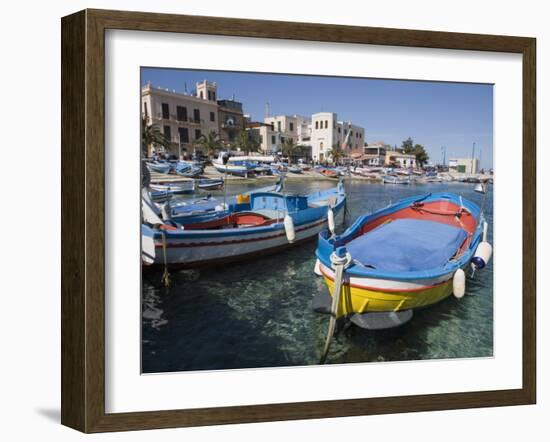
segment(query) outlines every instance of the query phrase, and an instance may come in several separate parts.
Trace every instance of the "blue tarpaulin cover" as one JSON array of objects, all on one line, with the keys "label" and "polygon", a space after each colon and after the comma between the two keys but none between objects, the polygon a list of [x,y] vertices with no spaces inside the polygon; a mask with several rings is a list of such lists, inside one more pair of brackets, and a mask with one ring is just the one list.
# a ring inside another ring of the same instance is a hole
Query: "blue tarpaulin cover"
[{"label": "blue tarpaulin cover", "polygon": [[467,234],[464,229],[432,221],[412,219],[399,219],[382,225],[367,233],[349,242],[346,246],[353,259],[367,266],[371,266],[375,269],[392,272],[405,272],[427,270],[442,266],[446,264],[466,238]]}]

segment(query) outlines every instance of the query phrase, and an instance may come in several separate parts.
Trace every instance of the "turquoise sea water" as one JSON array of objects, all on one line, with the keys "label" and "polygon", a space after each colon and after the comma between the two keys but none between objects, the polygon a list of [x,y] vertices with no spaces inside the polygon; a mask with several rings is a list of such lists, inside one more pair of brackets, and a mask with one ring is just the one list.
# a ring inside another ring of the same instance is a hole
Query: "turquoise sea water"
[{"label": "turquoise sea water", "polygon": [[[143,373],[310,365],[318,363],[328,325],[328,316],[314,313],[310,305],[314,295],[326,289],[322,280],[313,274],[316,241],[280,253],[251,261],[208,269],[176,271],[171,272],[172,283],[169,289],[160,284],[160,273],[144,274],[142,285],[142,369]],[[493,268],[492,259],[488,267],[467,280],[467,294],[461,301],[450,297],[436,305],[415,312],[412,321],[392,330],[368,331],[353,326],[343,330],[333,340],[327,363],[350,363],[376,361],[399,361],[429,359],[485,357],[493,355]],[[358,216],[381,208],[404,197],[442,191],[454,192],[479,204],[483,196],[473,191],[474,185],[454,183],[399,185],[374,184],[364,181],[346,181],[349,212],[348,225]],[[306,193],[335,185],[328,181],[288,181],[288,191]],[[492,186],[490,186],[485,207],[486,216],[489,222],[489,239],[492,244]],[[228,194],[236,194],[257,186],[250,184],[230,184]]]}]

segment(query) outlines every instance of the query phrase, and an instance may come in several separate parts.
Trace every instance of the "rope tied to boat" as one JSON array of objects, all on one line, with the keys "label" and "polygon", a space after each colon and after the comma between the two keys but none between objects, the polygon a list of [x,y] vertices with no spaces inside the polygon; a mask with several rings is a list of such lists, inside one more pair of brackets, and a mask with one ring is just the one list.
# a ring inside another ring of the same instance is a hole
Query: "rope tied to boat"
[{"label": "rope tied to boat", "polygon": [[411,209],[419,212],[423,212],[436,215],[446,216],[450,216],[460,218],[464,213],[468,214],[469,213],[464,207],[460,207],[460,210],[456,211],[451,211],[435,210],[426,208],[422,202],[415,202],[411,205]]},{"label": "rope tied to boat", "polygon": [[168,271],[167,260],[167,250],[166,237],[166,233],[161,227],[160,230],[159,228],[161,235],[162,238],[163,254],[164,270],[163,275],[161,279],[162,282],[165,287],[169,287],[170,285],[170,276]]},{"label": "rope tied to boat", "polygon": [[332,267],[334,270],[334,283],[330,316],[329,326],[322,355],[320,359],[320,364],[324,364],[328,354],[334,333],[337,319],[337,314],[340,301],[340,297],[343,285],[344,270],[349,266],[352,261],[352,257],[345,247],[339,247],[331,254],[330,258]]}]

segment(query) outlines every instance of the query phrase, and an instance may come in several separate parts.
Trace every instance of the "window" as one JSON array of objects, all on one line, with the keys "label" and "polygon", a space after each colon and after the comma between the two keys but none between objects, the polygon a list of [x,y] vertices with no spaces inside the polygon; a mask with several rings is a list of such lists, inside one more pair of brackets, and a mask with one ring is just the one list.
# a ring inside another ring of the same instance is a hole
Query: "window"
[{"label": "window", "polygon": [[215,122],[216,121],[215,118],[215,112],[210,112],[210,120],[211,122]]},{"label": "window", "polygon": [[171,139],[171,127],[167,125],[165,125],[164,127],[163,125],[163,130],[164,136],[166,139],[170,141]]},{"label": "window", "polygon": [[212,94],[212,100],[215,101],[216,101],[216,92],[213,91]]},{"label": "window", "polygon": [[189,141],[189,137],[188,128],[180,128],[182,127],[178,128],[180,143],[188,143]]},{"label": "window", "polygon": [[195,138],[196,140],[200,138],[202,134],[201,135],[201,130],[199,129],[195,129]]},{"label": "window", "polygon": [[276,144],[276,137],[273,135],[272,134],[271,141],[272,145]]},{"label": "window", "polygon": [[180,121],[187,121],[187,108],[183,106],[177,106],[176,108],[177,120]]},{"label": "window", "polygon": [[163,103],[161,104],[162,110],[162,118],[164,119],[168,119],[170,118],[169,109],[169,104],[167,103]]},{"label": "window", "polygon": [[198,109],[194,109],[194,122],[199,123],[200,123],[200,118],[201,120],[200,114],[200,110]]},{"label": "window", "polygon": [[201,99],[203,99],[204,98],[203,91],[201,91],[200,94],[199,93]]},{"label": "window", "polygon": [[211,91],[208,91],[208,100],[212,100],[211,93]]},{"label": "window", "polygon": [[322,151],[324,146],[323,142],[321,142],[320,145],[320,150]]},{"label": "window", "polygon": [[350,138],[353,137],[353,131],[350,130]]},{"label": "window", "polygon": [[294,131],[294,125],[291,121],[289,124],[289,129],[291,132]]},{"label": "window", "polygon": [[325,120],[325,129],[328,128],[328,120]]},{"label": "window", "polygon": [[340,135],[341,131],[341,127],[338,127],[338,132]]},{"label": "window", "polygon": [[142,103],[144,104],[144,114],[147,118],[148,114],[148,111],[147,102]]},{"label": "window", "polygon": [[272,122],[270,123],[271,129],[273,132],[274,130],[274,123]]},{"label": "window", "polygon": [[281,123],[279,120],[277,123],[277,129],[280,133],[281,129]]},{"label": "window", "polygon": [[320,122],[316,121],[315,124],[315,129],[318,129],[319,128],[319,124],[318,123]]}]

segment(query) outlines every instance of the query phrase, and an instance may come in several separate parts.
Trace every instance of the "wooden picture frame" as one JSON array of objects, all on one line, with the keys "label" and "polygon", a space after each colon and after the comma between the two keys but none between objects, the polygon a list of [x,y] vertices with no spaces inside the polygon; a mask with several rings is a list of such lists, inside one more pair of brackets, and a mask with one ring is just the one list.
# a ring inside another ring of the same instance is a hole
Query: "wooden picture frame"
[{"label": "wooden picture frame", "polygon": [[[62,18],[62,406],[61,419],[63,424],[84,432],[96,432],[303,419],[528,404],[536,402],[536,81],[536,41],[532,38],[302,23],[98,10],[85,10]],[[523,162],[523,381],[520,389],[308,402],[109,414],[105,412],[105,154],[105,33],[106,29],[114,29],[298,40],[500,52],[521,54],[523,66],[523,156],[530,159]]]}]

